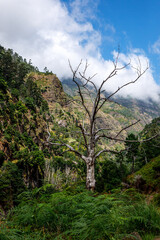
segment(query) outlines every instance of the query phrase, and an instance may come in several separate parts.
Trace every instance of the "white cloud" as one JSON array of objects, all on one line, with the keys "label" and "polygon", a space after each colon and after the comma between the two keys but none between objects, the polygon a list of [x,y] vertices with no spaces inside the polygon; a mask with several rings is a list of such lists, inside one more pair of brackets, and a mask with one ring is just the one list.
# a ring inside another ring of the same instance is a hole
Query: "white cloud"
[{"label": "white cloud", "polygon": [[113,25],[109,24],[106,24],[105,27],[106,32],[107,31],[111,31],[113,33],[117,32],[116,31]]},{"label": "white cloud", "polygon": [[[158,95],[160,92],[160,88],[156,83],[153,78],[152,72],[150,68],[149,68],[141,78],[135,83],[129,85],[121,90],[120,92],[122,95],[134,97],[140,99],[146,99],[151,97],[152,98],[157,101],[159,100],[159,96]],[[120,66],[122,66],[130,62],[130,65],[124,71],[120,72],[118,76],[115,77],[115,81],[116,81],[118,86],[121,86],[126,83],[130,81],[134,81],[138,76],[137,71],[137,69],[141,71],[142,73],[146,70],[149,65],[149,60],[145,55],[140,53],[137,56],[137,49],[134,54],[134,52],[133,52],[127,55],[123,54],[120,54],[119,58]],[[115,52],[114,55],[115,57]]]},{"label": "white cloud", "polygon": [[[92,15],[91,14],[90,10],[85,7],[89,5],[89,1],[79,0],[72,2],[70,13],[66,6],[59,0],[0,0],[0,7],[1,11],[0,20],[0,44],[7,48],[11,48],[27,59],[32,59],[33,64],[37,66],[42,70],[46,66],[55,73],[60,79],[71,76],[71,72],[68,65],[68,60],[69,58],[74,68],[80,61],[80,59],[87,59],[90,64],[89,72],[91,75],[98,72],[96,79],[97,85],[104,79],[113,67],[112,61],[103,59],[100,51],[101,39],[102,37],[100,33],[94,29],[92,24],[86,16]],[[159,86],[157,86],[153,78],[151,70],[148,70],[146,74],[135,84],[129,86],[123,89],[120,93],[124,95],[128,95],[142,99],[149,97],[158,98]],[[106,87],[107,90],[114,91],[118,85],[135,78],[135,73],[132,68],[127,68],[115,78],[110,80],[108,85]],[[119,58],[120,64],[127,63],[130,58],[134,64],[138,54],[143,68],[148,60],[144,53],[140,52],[136,49],[136,51],[132,50],[132,53],[126,55],[121,53]],[[107,25],[113,33],[115,30],[112,25]],[[84,15],[83,12],[86,8],[87,10]],[[75,17],[79,15],[79,20]],[[114,51],[113,56],[116,55]]]},{"label": "white cloud", "polygon": [[70,3],[71,10],[71,14],[73,18],[79,22],[82,22],[92,18],[92,19],[96,19],[95,11],[96,11],[98,3],[98,1],[92,0],[75,0]]},{"label": "white cloud", "polygon": [[160,54],[160,38],[151,46],[150,50],[154,53],[156,54]]},{"label": "white cloud", "polygon": [[[131,53],[127,55],[121,53],[119,56],[118,65],[119,69],[120,68],[129,63],[131,63],[125,69],[118,71],[116,75],[108,80],[105,85],[104,89],[109,92],[114,92],[120,87],[129,82],[134,81],[137,77],[137,69],[141,70],[141,72],[146,71],[144,70],[148,67],[149,61],[147,57],[141,54],[138,55],[134,53]],[[151,98],[156,101],[159,101],[159,98],[160,88],[156,83],[153,78],[151,69],[148,69],[145,73],[138,81],[123,88],[118,92],[118,94],[126,97],[131,97],[136,98],[142,100],[146,100],[150,98]],[[97,85],[100,85],[101,82],[108,77],[111,72],[113,71],[114,67],[113,62],[109,60],[91,58],[89,59],[90,65],[88,69],[88,76],[92,76],[95,73],[100,73],[95,76],[94,80]],[[113,59],[115,59],[117,55],[117,51],[113,51]],[[94,66],[94,69],[91,67]]]}]

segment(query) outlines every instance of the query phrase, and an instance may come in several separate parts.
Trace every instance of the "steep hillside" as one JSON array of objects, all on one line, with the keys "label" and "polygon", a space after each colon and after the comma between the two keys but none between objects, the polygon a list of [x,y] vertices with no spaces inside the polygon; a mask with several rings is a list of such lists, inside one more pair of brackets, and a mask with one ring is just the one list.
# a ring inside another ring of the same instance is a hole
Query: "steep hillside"
[{"label": "steep hillside", "polygon": [[[117,99],[116,99],[121,105],[126,107],[132,110],[132,111],[136,111],[136,108],[142,115],[146,115],[146,117],[155,118],[160,116],[160,106],[159,102],[156,102],[151,99],[145,100],[144,101],[136,99],[130,98],[117,97]],[[150,119],[149,120],[150,122]]]},{"label": "steep hillside", "polygon": [[155,193],[159,193],[160,189],[160,156],[158,156],[141,168],[140,170],[133,174],[127,177],[129,178],[127,178],[129,185],[130,183],[130,187],[134,187],[138,189],[138,190],[146,193],[147,194]]},{"label": "steep hillside", "polygon": [[38,70],[32,66],[30,62],[29,63],[11,50],[7,50],[0,46],[0,205],[6,209],[14,205],[18,194],[19,194],[27,188],[37,187],[42,185],[45,167],[45,159],[49,157],[49,148],[47,149],[45,145],[47,130],[46,118],[48,115],[48,105],[41,93],[40,89],[30,76],[26,77],[29,72],[33,71],[37,72]]},{"label": "steep hillside", "polygon": [[[40,109],[44,107],[43,102],[47,107],[47,104],[40,98],[37,105],[31,95],[26,97],[16,96],[12,93],[12,95],[6,83],[3,79],[0,79],[0,83],[1,87],[0,94],[1,99],[0,104],[1,109],[0,110],[0,205],[7,209],[15,204],[16,196],[26,189],[26,187],[30,187],[29,188],[41,186],[43,181],[44,176],[45,158],[47,158],[49,153],[46,148],[44,144],[46,137],[47,126],[46,124],[45,117],[47,114],[43,109],[43,115]],[[30,90],[32,89],[35,93],[36,88],[32,86]]]},{"label": "steep hillside", "polygon": [[[137,119],[140,119],[141,121],[142,126],[145,126],[145,124],[150,123],[153,118],[158,117],[160,116],[160,106],[158,102],[154,102],[152,99],[144,101],[131,98],[126,98],[118,96],[115,96],[112,100],[118,103],[122,106],[124,107],[122,111],[123,111],[123,115],[126,115],[127,118],[130,117]],[[74,96],[77,94],[75,85],[71,79],[64,79],[62,82],[64,90],[66,93],[72,96]],[[115,108],[113,108],[112,103],[111,105],[108,109],[108,113],[109,111],[112,113],[117,112]]]},{"label": "steep hillside", "polygon": [[51,110],[53,105],[56,105],[53,103],[58,103],[62,106],[66,105],[67,103],[67,97],[63,90],[62,84],[55,74],[36,73],[33,72],[26,77],[31,77],[33,80],[41,90],[41,92],[45,100],[47,101],[50,108]]},{"label": "steep hillside", "polygon": [[145,139],[154,138],[149,141],[143,142],[142,142],[140,146],[141,148],[141,153],[143,150],[143,156],[146,160],[147,163],[150,159],[157,157],[159,154],[160,156],[160,118],[154,118],[151,123],[146,125],[143,130],[140,134],[142,139]]},{"label": "steep hillside", "polygon": [[[29,74],[34,80],[37,85],[41,88],[41,91],[44,98],[48,103],[50,111],[52,115],[56,116],[58,122],[63,119],[68,117],[68,113],[72,115],[76,119],[82,121],[86,121],[85,115],[84,111],[79,104],[73,101],[78,98],[74,96],[70,97],[64,93],[61,82],[59,80],[54,74],[49,75],[34,73]],[[130,110],[122,106],[115,103],[106,103],[102,110],[100,112],[101,119],[99,119],[97,123],[99,127],[104,127],[107,125],[113,129],[112,134],[116,134],[121,128],[126,126],[139,119],[141,119],[141,121],[130,129],[127,129],[127,131],[123,131],[122,135],[124,138],[127,136],[127,132],[138,132],[142,130],[144,125],[145,125],[146,121],[149,121],[149,116],[146,114],[142,114],[137,110],[135,114]],[[59,108],[62,111],[64,116],[60,119],[56,113]],[[76,91],[72,84],[68,87],[72,92]],[[88,101],[88,106],[90,103]]]},{"label": "steep hillside", "polygon": [[[147,105],[147,103],[143,102],[142,102],[146,107],[142,110],[141,106],[137,104],[139,102],[135,99],[133,100],[134,104],[130,104],[133,102],[130,99],[128,102],[128,99],[116,97],[111,103],[107,102],[103,108],[103,112],[104,112],[109,122],[118,127],[118,129],[125,126],[129,124],[135,120],[139,120],[140,118],[140,122],[131,129],[127,129],[128,132],[133,132],[137,133],[143,129],[143,128],[146,124],[151,122],[153,118],[152,110],[151,110],[147,108],[151,105],[153,109],[154,105],[153,104]],[[65,92],[73,97],[77,95],[77,89],[75,85],[71,79],[66,79],[62,81],[63,87]],[[159,113],[158,108],[154,108],[154,114],[159,117]],[[117,103],[119,104],[115,104],[114,101]]]},{"label": "steep hillside", "polygon": [[[60,139],[69,138],[68,130],[63,126],[69,125],[69,127],[73,125],[73,120],[63,107],[68,99],[64,92],[61,84],[57,77],[53,74],[49,75],[44,73],[41,73],[30,64],[25,61],[17,54],[12,51],[1,48],[0,57],[1,63],[0,76],[0,208],[7,210],[17,204],[17,196],[25,190],[42,186],[44,182],[52,183],[57,188],[61,188],[63,184],[67,184],[69,180],[72,181],[76,178],[76,173],[74,169],[72,177],[72,169],[77,167],[71,159],[74,157],[73,154],[65,153],[65,160],[61,148],[55,147],[47,142],[50,133],[55,142]],[[44,80],[45,84],[41,85]],[[7,69],[3,66],[7,65]]]}]

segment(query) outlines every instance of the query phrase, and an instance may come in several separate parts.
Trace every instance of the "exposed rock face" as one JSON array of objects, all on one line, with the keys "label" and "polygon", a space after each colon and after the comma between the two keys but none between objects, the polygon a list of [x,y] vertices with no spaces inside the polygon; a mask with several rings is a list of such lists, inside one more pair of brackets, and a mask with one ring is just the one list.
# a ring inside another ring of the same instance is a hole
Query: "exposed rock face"
[{"label": "exposed rock face", "polygon": [[60,103],[59,104],[62,106],[66,104],[67,98],[66,94],[64,93],[62,85],[60,81],[56,75],[54,74],[43,74],[31,73],[31,75],[37,84],[40,88],[42,92],[42,94],[45,100],[48,102],[50,108],[54,102]]}]

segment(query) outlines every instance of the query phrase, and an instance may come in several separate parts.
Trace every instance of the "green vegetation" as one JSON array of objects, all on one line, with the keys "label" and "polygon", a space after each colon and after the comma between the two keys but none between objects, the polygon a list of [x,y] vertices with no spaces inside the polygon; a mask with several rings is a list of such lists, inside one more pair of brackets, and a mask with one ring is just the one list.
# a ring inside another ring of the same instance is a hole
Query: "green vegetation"
[{"label": "green vegetation", "polygon": [[147,160],[148,161],[153,158],[159,155],[160,155],[160,138],[159,134],[160,126],[160,118],[154,118],[151,123],[146,125],[145,127],[141,133],[142,139],[153,138],[151,137],[156,136],[148,142],[143,142],[141,145],[141,153],[143,150],[143,158],[146,158]]},{"label": "green vegetation", "polygon": [[[126,138],[127,152],[123,151],[118,155],[106,153],[100,157],[95,166],[96,187],[95,192],[89,192],[85,189],[86,169],[84,162],[77,157],[73,152],[68,152],[65,146],[51,145],[46,141],[50,133],[50,139],[54,142],[72,143],[73,147],[85,154],[84,142],[76,125],[85,118],[84,112],[76,106],[64,107],[66,102],[73,99],[65,95],[57,77],[45,68],[45,73],[39,73],[37,69],[13,51],[0,47],[0,240],[20,240],[24,239],[33,240],[67,239],[84,240],[119,240],[131,237],[136,233],[140,235],[143,240],[153,240],[155,236],[160,235],[160,214],[159,210],[160,202],[160,160],[159,135],[150,141],[129,143],[127,140],[137,140],[137,135],[130,133]],[[144,130],[138,134],[143,141],[159,133],[159,117],[151,123],[145,126]],[[132,112],[126,109],[117,107],[115,115],[122,123],[122,127],[132,119]],[[97,151],[102,150],[110,141],[100,141]],[[116,106],[112,103],[111,108],[105,109],[101,114],[109,114]],[[113,149],[122,150],[122,145],[115,144]],[[59,99],[58,103],[54,103],[55,99]],[[104,124],[102,120],[100,127]],[[51,99],[52,91],[54,95]],[[111,121],[115,120],[112,116]]]},{"label": "green vegetation", "polygon": [[[151,123],[146,125],[143,130],[139,133],[139,138],[142,142],[135,142],[138,140],[138,136],[132,133],[127,136],[125,144],[127,151],[123,158],[125,158],[125,161],[129,163],[130,167],[130,171],[133,173],[137,171],[149,162],[154,158],[160,155],[160,144],[159,146],[160,139],[159,135],[160,127],[160,118],[155,118]],[[136,141],[134,142],[126,142],[128,141]],[[147,140],[150,139],[149,141]]]},{"label": "green vegetation", "polygon": [[160,216],[156,208],[152,205],[147,205],[145,202],[143,197],[134,190],[96,196],[92,193],[88,192],[81,187],[76,188],[73,186],[69,189],[62,192],[55,192],[51,185],[48,185],[30,192],[24,192],[18,196],[19,205],[8,214],[7,219],[2,225],[1,240],[2,236],[7,238],[10,234],[10,239],[84,239],[93,240],[112,239],[118,240],[122,239],[126,236],[132,235],[133,232],[137,232],[146,239],[145,235],[151,234],[154,236],[160,233]]},{"label": "green vegetation", "polygon": [[157,157],[145,165],[138,171],[132,175],[128,177],[129,182],[140,190],[147,192],[159,192],[160,188],[160,173],[159,175],[160,169],[160,156]]},{"label": "green vegetation", "polygon": [[[10,49],[6,50],[2,47],[0,47],[0,120],[0,167],[1,165],[0,174],[0,205],[6,210],[17,204],[16,200],[19,193],[30,187],[41,186],[44,178],[44,173],[45,157],[43,153],[44,148],[42,144],[44,140],[43,132],[46,127],[46,123],[41,119],[40,110],[41,108],[43,111],[43,115],[47,114],[48,108],[48,104],[43,98],[40,90],[32,78],[27,77],[27,74],[31,71],[37,71],[30,62],[28,63]],[[37,140],[37,130],[41,136]],[[41,124],[41,129],[37,129],[39,124]]]},{"label": "green vegetation", "polygon": [[144,180],[145,180],[147,185],[152,187],[158,190],[160,189],[160,184],[159,186],[160,178],[160,174],[159,176],[160,168],[160,156],[158,156],[158,157],[154,159],[150,162],[147,164],[136,173],[136,174],[140,174]]}]

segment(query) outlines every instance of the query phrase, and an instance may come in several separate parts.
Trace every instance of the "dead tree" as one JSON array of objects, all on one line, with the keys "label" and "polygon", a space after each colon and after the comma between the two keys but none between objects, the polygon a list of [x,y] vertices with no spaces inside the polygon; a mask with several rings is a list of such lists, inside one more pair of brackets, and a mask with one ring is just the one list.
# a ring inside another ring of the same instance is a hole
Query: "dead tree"
[{"label": "dead tree", "polygon": [[[99,86],[93,81],[94,76],[90,77],[86,77],[86,73],[88,68],[88,63],[86,62],[84,69],[81,73],[80,68],[82,65],[82,60],[76,69],[74,71],[69,61],[69,65],[72,72],[73,77],[72,79],[76,86],[79,97],[78,101],[84,110],[86,117],[88,120],[87,124],[82,123],[78,120],[77,126],[79,129],[84,142],[84,144],[86,155],[80,151],[75,149],[72,145],[65,143],[54,143],[57,145],[66,146],[68,150],[75,153],[79,157],[86,163],[87,172],[86,179],[86,186],[88,190],[94,190],[96,181],[95,180],[95,162],[98,157],[103,153],[108,152],[117,153],[116,151],[112,151],[108,148],[101,150],[97,151],[97,147],[101,139],[104,138],[113,141],[125,141],[119,135],[125,130],[139,122],[139,120],[123,128],[114,136],[110,134],[110,127],[102,128],[97,126],[99,115],[100,110],[101,110],[105,103],[109,102],[114,95],[116,94],[123,88],[138,81],[141,76],[144,75],[148,68],[148,64],[144,71],[141,68],[140,60],[138,67],[134,69],[136,73],[136,76],[134,80],[129,81],[116,89],[116,90],[107,96],[105,94],[104,87],[107,82],[111,79],[119,72],[128,67],[132,67],[130,63],[120,67],[118,61],[119,53],[117,57],[113,63],[113,69],[107,77],[103,80]],[[94,95],[92,93],[94,89]]]}]

